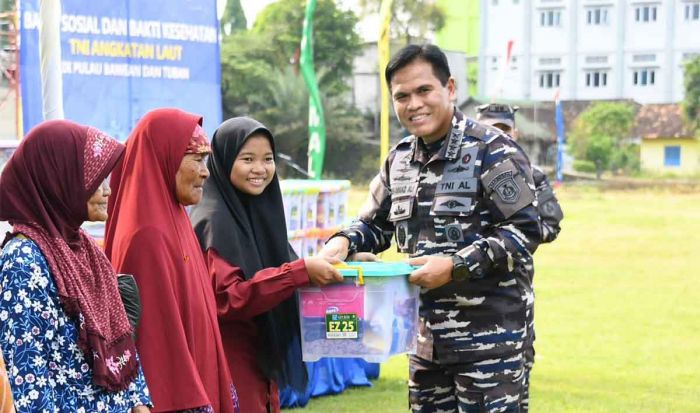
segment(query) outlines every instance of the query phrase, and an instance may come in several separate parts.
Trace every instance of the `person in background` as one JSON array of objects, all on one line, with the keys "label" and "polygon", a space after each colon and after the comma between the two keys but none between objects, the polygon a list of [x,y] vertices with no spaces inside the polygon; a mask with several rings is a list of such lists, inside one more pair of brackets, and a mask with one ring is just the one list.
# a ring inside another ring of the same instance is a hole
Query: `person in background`
[{"label": "person in background", "polygon": [[[533,165],[532,170],[536,189],[537,209],[539,213],[542,234],[541,243],[549,243],[556,239],[561,230],[560,223],[563,218],[563,212],[545,173],[539,168]],[[515,124],[515,115],[519,107],[506,104],[491,103],[478,106],[476,120],[500,129],[517,141],[519,134]],[[523,389],[520,399],[520,413],[527,413],[529,409],[529,388],[531,371],[534,365],[535,357],[534,343],[535,339],[534,320],[534,292],[533,294],[533,302],[528,314],[529,335],[526,341],[524,353],[525,364],[524,362],[525,372]]]},{"label": "person in background", "polygon": [[541,238],[530,164],[526,155],[500,130],[473,121],[455,108],[456,87],[444,53],[434,45],[408,45],[396,53],[387,66],[385,74],[398,120],[411,134],[392,148],[379,173],[371,183],[367,200],[355,222],[332,237],[319,254],[343,259],[355,251],[380,252],[389,248],[394,237],[399,251],[411,255],[410,265],[422,265],[411,274],[409,281],[422,287],[417,351],[409,360],[409,401],[412,412],[517,412],[524,373],[522,353],[527,333],[526,311],[532,294],[531,286],[532,256]]},{"label": "person in background", "polygon": [[53,120],[37,125],[23,140],[3,171],[0,181],[0,220],[8,220],[14,227],[6,237],[0,259],[0,345],[6,362],[17,412],[92,412],[103,410],[114,412],[148,412],[151,401],[131,335],[132,330],[119,294],[116,274],[103,252],[80,227],[84,221],[103,221],[107,219],[107,200],[111,192],[105,180],[123,154],[124,146],[96,129],[64,120]]},{"label": "person in background", "polygon": [[280,412],[279,390],[289,386],[302,394],[307,388],[307,372],[301,356],[299,316],[296,289],[310,284],[323,285],[340,281],[342,277],[332,264],[340,261],[317,258],[297,259],[288,242],[281,190],[275,166],[274,140],[271,132],[261,122],[245,117],[237,117],[223,122],[214,134],[212,142],[213,149],[207,165],[212,177],[204,184],[204,200],[192,208],[191,221],[205,255],[215,290],[220,327],[227,358],[239,396],[241,411],[247,413]]},{"label": "person in background", "polygon": [[210,151],[207,137],[201,127],[202,117],[175,109],[159,109],[146,113],[127,139],[125,157],[112,173],[111,182],[114,194],[110,200],[105,242],[106,252],[119,272],[133,274],[138,287],[143,314],[137,332],[137,346],[142,356],[144,372],[152,395],[155,412],[205,412],[228,413],[238,412],[237,397],[228,370],[216,316],[216,304],[205,262],[185,209],[201,200],[204,183],[209,175],[205,160]]}]

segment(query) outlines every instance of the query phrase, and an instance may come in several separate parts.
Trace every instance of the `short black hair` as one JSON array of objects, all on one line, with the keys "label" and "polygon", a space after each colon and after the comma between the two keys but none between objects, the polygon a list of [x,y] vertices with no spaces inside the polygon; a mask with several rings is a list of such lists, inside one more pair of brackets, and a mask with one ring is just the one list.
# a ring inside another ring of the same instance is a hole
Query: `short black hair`
[{"label": "short black hair", "polygon": [[419,59],[424,60],[432,66],[433,73],[439,80],[444,87],[447,83],[451,75],[447,58],[443,51],[437,46],[429,44],[418,45],[414,44],[409,44],[400,50],[392,57],[385,70],[385,78],[388,86],[391,88],[391,81],[397,71]]}]

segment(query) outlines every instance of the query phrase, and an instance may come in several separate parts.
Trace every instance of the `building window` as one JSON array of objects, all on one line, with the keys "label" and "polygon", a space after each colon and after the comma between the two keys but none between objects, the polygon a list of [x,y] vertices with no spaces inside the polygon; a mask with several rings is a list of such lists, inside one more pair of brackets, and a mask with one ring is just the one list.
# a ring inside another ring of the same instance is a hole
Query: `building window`
[{"label": "building window", "polygon": [[539,84],[540,88],[549,89],[555,88],[560,86],[560,72],[550,71],[541,72],[539,76]]},{"label": "building window", "polygon": [[540,11],[540,26],[545,27],[557,27],[561,26],[561,9],[551,9],[549,10],[544,10]]},{"label": "building window", "polygon": [[588,71],[585,76],[586,82],[586,86],[589,87],[598,88],[607,86],[607,71]]},{"label": "building window", "polygon": [[639,86],[649,86],[655,84],[655,69],[643,68],[645,69],[635,69],[633,76],[633,84]]},{"label": "building window", "polygon": [[608,25],[608,9],[603,7],[597,7],[595,8],[589,8],[587,11],[587,19],[586,21],[588,25]]},{"label": "building window", "polygon": [[636,7],[635,8],[635,21],[640,22],[655,22],[657,19],[657,5],[641,5]]},{"label": "building window", "polygon": [[671,167],[680,167],[681,163],[681,146],[664,146],[664,166]]},{"label": "building window", "polygon": [[689,2],[685,4],[685,21],[696,21],[700,20],[700,2]]}]

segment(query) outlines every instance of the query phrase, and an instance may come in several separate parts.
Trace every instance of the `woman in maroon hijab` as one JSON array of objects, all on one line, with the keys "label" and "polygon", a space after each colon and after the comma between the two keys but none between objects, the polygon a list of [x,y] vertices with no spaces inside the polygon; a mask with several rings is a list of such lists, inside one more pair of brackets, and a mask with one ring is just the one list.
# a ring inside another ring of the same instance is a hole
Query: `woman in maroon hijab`
[{"label": "woman in maroon hijab", "polygon": [[184,207],[200,201],[204,182],[209,175],[204,161],[210,150],[206,137],[201,127],[202,117],[174,109],[159,109],[147,113],[139,122],[127,141],[125,157],[112,174],[111,183],[114,194],[110,200],[105,244],[106,252],[119,272],[133,274],[139,287],[142,306],[142,315],[137,334],[137,346],[143,362],[143,368],[153,400],[154,412],[190,411],[225,413],[238,412],[238,406],[222,346],[217,320],[215,299],[204,260]]},{"label": "woman in maroon hijab", "polygon": [[80,227],[85,220],[105,221],[110,187],[103,182],[124,152],[124,146],[96,129],[61,120],[43,122],[29,132],[7,164],[0,179],[0,220],[8,220],[13,226],[13,232],[7,234],[0,257],[0,344],[6,363],[18,413],[52,411],[68,412],[108,410],[112,412],[146,412],[150,399],[138,362],[130,325],[119,295],[116,276],[106,256]]}]

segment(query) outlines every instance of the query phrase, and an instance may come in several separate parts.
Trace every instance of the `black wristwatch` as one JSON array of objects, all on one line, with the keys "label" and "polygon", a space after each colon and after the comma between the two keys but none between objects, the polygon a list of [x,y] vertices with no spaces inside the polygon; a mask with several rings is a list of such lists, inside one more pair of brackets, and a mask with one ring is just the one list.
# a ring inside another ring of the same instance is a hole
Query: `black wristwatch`
[{"label": "black wristwatch", "polygon": [[464,258],[456,254],[452,256],[453,269],[452,272],[452,279],[455,281],[465,281],[469,279],[469,271],[464,259]]}]

